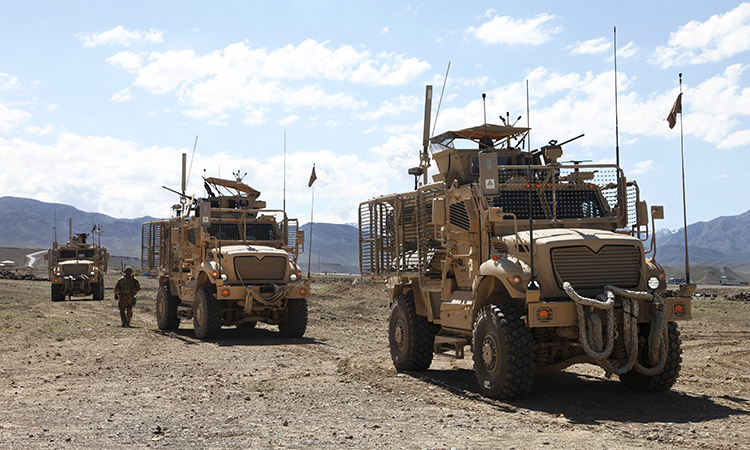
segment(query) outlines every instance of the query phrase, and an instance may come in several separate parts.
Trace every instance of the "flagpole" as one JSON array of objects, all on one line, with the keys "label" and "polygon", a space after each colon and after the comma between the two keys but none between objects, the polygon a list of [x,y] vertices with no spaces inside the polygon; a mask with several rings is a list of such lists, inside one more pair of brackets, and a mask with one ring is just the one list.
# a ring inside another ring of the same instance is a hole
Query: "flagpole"
[{"label": "flagpole", "polygon": [[[310,232],[309,248],[308,257],[308,279],[312,278],[311,277],[311,259],[312,251],[313,229],[313,225],[314,221],[313,217],[314,207],[314,181],[311,177],[310,187],[312,188],[311,195],[311,209]],[[313,174],[314,172],[315,164],[313,167]]]},{"label": "flagpole", "polygon": [[[687,224],[686,211],[686,197],[685,178],[684,155],[683,119],[682,106],[680,103],[680,132],[681,154],[682,185],[683,209],[684,230],[685,250],[685,261],[686,281],[687,285],[691,283],[689,263],[688,246]],[[680,96],[682,93],[682,73],[679,73],[679,80]]]},{"label": "flagpole", "polygon": [[286,211],[286,131],[284,131],[284,135],[283,144],[284,144],[283,151],[283,208],[284,214]]}]

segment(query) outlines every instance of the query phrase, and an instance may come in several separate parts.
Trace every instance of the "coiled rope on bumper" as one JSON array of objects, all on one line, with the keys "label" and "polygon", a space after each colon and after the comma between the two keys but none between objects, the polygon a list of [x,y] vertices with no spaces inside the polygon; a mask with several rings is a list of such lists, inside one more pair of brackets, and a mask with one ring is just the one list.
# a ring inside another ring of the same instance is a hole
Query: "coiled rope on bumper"
[{"label": "coiled rope on bumper", "polygon": [[[584,352],[593,359],[608,373],[620,375],[634,369],[644,375],[650,376],[660,373],[663,369],[666,362],[668,346],[667,326],[663,311],[664,301],[657,293],[651,293],[628,290],[609,285],[605,286],[603,293],[592,299],[581,295],[576,292],[570,283],[564,282],[563,287],[568,296],[576,303],[579,337]],[[648,360],[652,367],[645,367],[637,360],[638,350],[638,327],[637,318],[639,314],[638,300],[651,302],[654,308],[648,340],[649,348]],[[591,338],[588,334],[583,306],[590,307],[606,311],[607,321],[606,347],[601,351],[596,351],[591,346]],[[623,310],[623,339],[628,357],[625,365],[617,367],[621,362],[610,358],[615,341],[614,306],[616,298],[621,301]]]}]

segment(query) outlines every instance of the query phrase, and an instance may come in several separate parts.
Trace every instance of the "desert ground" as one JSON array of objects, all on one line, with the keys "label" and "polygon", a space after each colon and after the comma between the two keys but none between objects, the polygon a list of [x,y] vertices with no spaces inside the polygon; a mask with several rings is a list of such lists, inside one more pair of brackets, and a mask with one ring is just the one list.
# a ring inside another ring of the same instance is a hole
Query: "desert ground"
[{"label": "desert ground", "polygon": [[694,303],[694,320],[682,323],[683,363],[681,376],[671,393],[645,394],[632,392],[594,366],[575,366],[563,372],[538,376],[531,396],[514,402],[490,400],[479,395],[471,367],[471,355],[462,361],[437,356],[428,372],[400,374],[393,369],[387,346],[388,297],[382,286],[346,281],[314,283],[307,336],[297,339],[281,338],[274,327],[262,325],[253,330],[226,328],[218,340],[206,343],[195,339],[191,323],[183,323],[178,332],[163,333],[157,328],[153,311],[156,281],[144,278],[131,329],[120,328],[118,311],[112,293],[115,276],[108,277],[105,301],[80,300],[51,303],[48,281],[0,280],[0,448],[283,448],[532,449],[575,448],[600,449],[665,448],[733,449],[750,447],[750,301],[728,300],[744,288],[700,288]]}]

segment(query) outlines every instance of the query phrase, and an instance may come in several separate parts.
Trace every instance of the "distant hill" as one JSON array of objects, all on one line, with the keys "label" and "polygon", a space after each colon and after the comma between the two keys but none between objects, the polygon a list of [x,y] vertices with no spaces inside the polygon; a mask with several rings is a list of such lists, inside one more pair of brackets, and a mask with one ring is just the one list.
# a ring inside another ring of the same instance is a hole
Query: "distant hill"
[{"label": "distant hill", "polygon": [[[691,265],[704,265],[720,267],[728,267],[734,270],[745,271],[750,265],[750,211],[734,216],[724,216],[705,222],[698,222],[687,226],[690,260]],[[684,266],[684,239],[683,228],[674,232],[666,230],[658,230],[656,235],[657,251],[657,261],[664,265],[673,266]]]},{"label": "distant hill", "polygon": [[[313,234],[312,260],[310,262],[311,272],[346,273],[359,273],[359,260],[358,251],[359,239],[358,228],[352,225],[346,224],[314,223],[312,228]],[[301,226],[305,234],[305,252],[299,256],[298,263],[306,273],[308,264],[308,256],[310,249],[310,223]]]},{"label": "distant hill", "polygon": [[[98,213],[85,212],[71,206],[57,203],[47,203],[31,199],[12,197],[0,197],[0,247],[14,248],[18,251],[7,250],[3,252],[9,256],[4,259],[18,259],[17,263],[24,264],[24,249],[46,249],[51,247],[54,237],[54,217],[57,216],[57,232],[58,242],[65,243],[68,238],[68,218],[73,217],[73,233],[90,232],[93,222],[102,225],[102,244],[107,247],[111,255],[127,257],[122,264],[140,265],[134,258],[140,258],[141,232],[142,224],[154,218],[146,216],[134,219],[119,219]],[[358,230],[356,226],[340,224],[313,223],[313,256],[310,270],[333,273],[359,273],[358,250]],[[310,248],[310,223],[301,226],[305,232],[306,240],[305,247],[308,252]],[[307,253],[300,255],[299,264],[306,272],[308,260]],[[110,268],[119,267],[121,258],[113,258],[110,262]]]},{"label": "distant hill", "polygon": [[73,233],[89,233],[92,227],[92,222],[102,226],[102,245],[107,247],[110,254],[134,257],[140,257],[141,226],[145,222],[154,219],[148,216],[132,219],[118,219],[99,213],[85,212],[68,205],[56,203],[48,203],[30,199],[6,196],[0,198],[0,247],[33,248],[50,248],[54,239],[55,214],[57,218],[57,241],[64,244],[68,239],[68,218],[73,217]]}]

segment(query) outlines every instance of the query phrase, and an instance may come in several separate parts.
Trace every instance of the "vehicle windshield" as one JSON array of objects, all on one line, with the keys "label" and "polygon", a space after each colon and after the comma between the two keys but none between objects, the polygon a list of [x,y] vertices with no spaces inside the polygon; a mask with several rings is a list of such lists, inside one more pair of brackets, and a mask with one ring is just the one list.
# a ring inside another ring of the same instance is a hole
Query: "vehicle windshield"
[{"label": "vehicle windshield", "polygon": [[60,249],[60,259],[93,258],[94,256],[94,249]]},{"label": "vehicle windshield", "polygon": [[276,224],[275,222],[226,221],[216,221],[214,220],[208,228],[209,234],[219,240],[240,241],[271,241],[279,239]]}]

